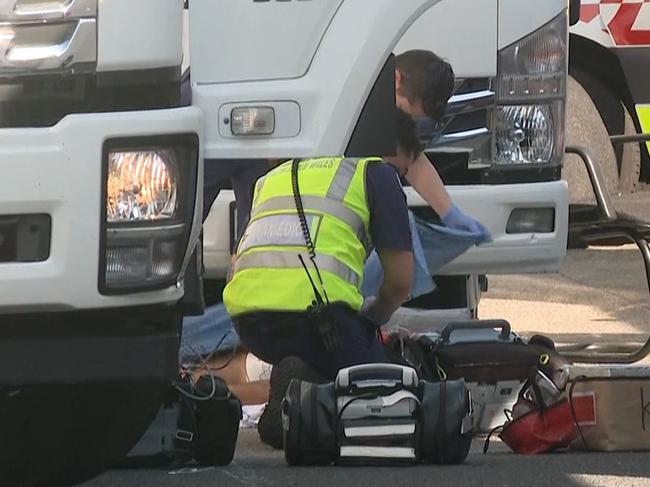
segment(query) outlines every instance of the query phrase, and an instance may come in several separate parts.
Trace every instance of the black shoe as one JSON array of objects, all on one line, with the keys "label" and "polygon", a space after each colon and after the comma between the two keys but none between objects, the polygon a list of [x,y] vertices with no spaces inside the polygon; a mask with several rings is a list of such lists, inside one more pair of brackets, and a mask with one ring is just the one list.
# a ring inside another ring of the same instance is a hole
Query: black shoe
[{"label": "black shoe", "polygon": [[298,357],[287,357],[281,361],[278,365],[273,367],[270,378],[270,387],[269,400],[258,422],[258,432],[262,442],[276,449],[283,449],[283,432],[281,408],[281,402],[292,379],[298,379],[314,383],[323,383],[327,381],[321,376],[311,367]]}]

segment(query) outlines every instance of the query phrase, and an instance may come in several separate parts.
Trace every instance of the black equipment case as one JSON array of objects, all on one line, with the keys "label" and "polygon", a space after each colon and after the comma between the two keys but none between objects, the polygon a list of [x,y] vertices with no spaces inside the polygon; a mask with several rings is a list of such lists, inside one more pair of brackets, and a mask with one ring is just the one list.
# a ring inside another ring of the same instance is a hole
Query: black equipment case
[{"label": "black equipment case", "polygon": [[532,337],[526,342],[512,331],[509,323],[505,320],[473,320],[448,324],[441,332],[424,334],[415,339],[407,339],[406,343],[392,343],[393,350],[400,346],[406,359],[420,372],[420,376],[429,381],[464,379],[474,401],[474,427],[477,432],[488,432],[507,421],[504,410],[511,410],[518,398],[519,392],[533,370],[538,370],[561,384],[564,367],[568,362],[555,352],[553,342],[548,338],[538,335]]},{"label": "black equipment case", "polygon": [[132,449],[127,458],[127,465],[148,458],[156,458],[165,460],[177,467],[193,460],[204,466],[215,466],[228,465],[233,460],[239,429],[239,423],[242,417],[241,403],[219,377],[205,375],[194,385],[188,380],[180,381],[171,388],[169,398],[159,412],[157,417],[136,446]]},{"label": "black equipment case", "polygon": [[289,465],[366,464],[399,464],[420,462],[453,464],[463,462],[468,454],[472,436],[472,411],[471,398],[462,380],[433,383],[419,380],[416,371],[409,367],[387,364],[367,364],[341,370],[334,383],[318,385],[298,380],[291,381],[282,407],[285,442],[285,457]]}]

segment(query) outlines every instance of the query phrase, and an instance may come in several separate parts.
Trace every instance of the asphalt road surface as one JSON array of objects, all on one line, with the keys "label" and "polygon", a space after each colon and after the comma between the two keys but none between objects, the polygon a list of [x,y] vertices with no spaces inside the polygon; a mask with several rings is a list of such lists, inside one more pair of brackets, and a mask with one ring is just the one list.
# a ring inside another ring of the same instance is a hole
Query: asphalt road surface
[{"label": "asphalt road surface", "polygon": [[[172,473],[161,467],[110,471],[83,486],[88,487],[154,487],[253,486],[388,486],[393,487],[417,485],[455,486],[570,486],[650,486],[650,453],[585,453],[573,452],[527,457],[513,454],[502,444],[494,439],[487,455],[482,454],[483,439],[475,439],[470,457],[464,465],[451,467],[429,466],[394,468],[288,468],[282,454],[259,443],[255,430],[241,430],[234,462],[230,466],[193,472],[184,471]],[[490,276],[490,289],[481,302],[480,311],[482,317],[508,318],[517,332],[527,335],[541,331],[564,343],[585,341],[604,342],[643,342],[650,333],[650,302],[641,256],[633,245],[616,248],[595,248],[569,251],[560,273],[534,276]],[[641,216],[650,214],[650,193],[638,196],[627,202],[627,209]]]},{"label": "asphalt road surface", "polygon": [[192,487],[233,486],[276,487],[307,486],[311,487],[352,486],[394,487],[424,485],[458,487],[518,486],[543,487],[629,486],[640,487],[650,485],[650,453],[564,453],[526,457],[512,454],[501,444],[494,442],[485,456],[482,452],[482,440],[475,440],[473,450],[465,464],[458,466],[378,467],[286,467],[282,453],[273,451],[259,443],[255,431],[247,430],[241,434],[234,462],[229,466],[191,473],[170,473],[167,469],[139,470],[114,470],[83,486],[86,487]]}]

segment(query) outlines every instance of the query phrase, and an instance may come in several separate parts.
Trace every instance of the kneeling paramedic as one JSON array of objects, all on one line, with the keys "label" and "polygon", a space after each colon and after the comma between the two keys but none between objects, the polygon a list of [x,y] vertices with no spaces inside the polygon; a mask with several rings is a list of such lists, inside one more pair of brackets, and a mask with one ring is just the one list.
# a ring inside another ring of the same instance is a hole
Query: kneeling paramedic
[{"label": "kneeling paramedic", "polygon": [[[389,361],[378,335],[379,328],[409,296],[413,273],[413,255],[407,204],[399,179],[421,151],[414,120],[398,110],[398,147],[396,156],[385,159],[388,165],[378,158],[354,159],[339,157],[289,161],[273,169],[257,182],[250,221],[238,246],[233,276],[224,292],[224,303],[234,322],[242,343],[259,358],[274,365],[269,402],[259,427],[262,440],[277,447],[282,447],[279,404],[292,377],[319,382],[334,379],[339,369],[357,364]],[[373,247],[377,250],[383,269],[384,278],[376,299],[365,306],[360,289],[365,261]],[[274,435],[263,435],[264,422],[273,422]]]}]

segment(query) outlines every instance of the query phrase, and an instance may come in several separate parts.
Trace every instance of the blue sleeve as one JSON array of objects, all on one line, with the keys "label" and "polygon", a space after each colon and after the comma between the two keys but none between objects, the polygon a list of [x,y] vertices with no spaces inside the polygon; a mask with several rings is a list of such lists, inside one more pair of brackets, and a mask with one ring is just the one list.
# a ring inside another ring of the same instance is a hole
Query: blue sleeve
[{"label": "blue sleeve", "polygon": [[413,249],[406,197],[402,189],[397,172],[390,165],[378,162],[372,162],[367,165],[366,178],[366,190],[370,214],[370,234],[374,247],[379,251],[384,249],[389,250],[412,251]]}]

